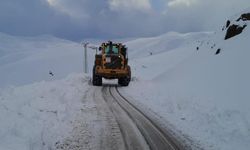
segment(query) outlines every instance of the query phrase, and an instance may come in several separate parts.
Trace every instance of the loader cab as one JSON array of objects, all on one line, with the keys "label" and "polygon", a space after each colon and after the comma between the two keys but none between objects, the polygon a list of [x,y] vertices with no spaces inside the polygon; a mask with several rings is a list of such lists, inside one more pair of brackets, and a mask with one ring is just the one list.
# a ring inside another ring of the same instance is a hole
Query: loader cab
[{"label": "loader cab", "polygon": [[113,44],[112,42],[108,42],[108,43],[104,45],[104,54],[109,55],[118,55],[119,53],[119,45],[117,44]]},{"label": "loader cab", "polygon": [[107,55],[121,55],[126,59],[128,58],[127,53],[127,47],[126,49],[125,45],[119,44],[121,43],[115,44],[110,41],[107,43],[103,43],[101,47],[99,47],[99,52],[100,50],[102,54]]},{"label": "loader cab", "polygon": [[122,45],[121,52],[121,56],[122,54],[124,58],[127,59],[128,59],[127,51],[127,47],[126,49],[125,45]]}]

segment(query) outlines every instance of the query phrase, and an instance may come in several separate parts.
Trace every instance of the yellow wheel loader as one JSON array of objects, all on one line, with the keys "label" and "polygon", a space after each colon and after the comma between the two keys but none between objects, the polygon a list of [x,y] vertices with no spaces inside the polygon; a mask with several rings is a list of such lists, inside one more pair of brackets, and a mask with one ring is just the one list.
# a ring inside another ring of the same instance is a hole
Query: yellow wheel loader
[{"label": "yellow wheel loader", "polygon": [[95,61],[93,69],[93,73],[92,82],[94,86],[101,86],[102,84],[102,78],[109,79],[118,79],[118,84],[122,86],[128,86],[131,79],[131,70],[129,65],[128,64],[128,59],[127,50],[126,46],[120,43],[114,43],[110,41],[106,43],[102,43],[102,44],[99,48],[100,54],[96,54],[95,57]]}]

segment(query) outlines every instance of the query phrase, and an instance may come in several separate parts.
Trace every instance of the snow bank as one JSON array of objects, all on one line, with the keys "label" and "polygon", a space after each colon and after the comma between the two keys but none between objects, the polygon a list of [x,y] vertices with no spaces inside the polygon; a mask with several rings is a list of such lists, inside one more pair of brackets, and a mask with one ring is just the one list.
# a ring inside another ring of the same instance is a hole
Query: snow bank
[{"label": "snow bank", "polygon": [[44,81],[18,87],[12,87],[6,88],[0,91],[0,149],[6,150],[21,149],[19,150],[34,149],[49,149],[53,148],[56,142],[66,137],[73,128],[73,124],[77,116],[84,107],[82,101],[85,93],[88,88],[88,81],[89,79],[81,74],[73,74],[62,80],[58,80],[51,82]]}]

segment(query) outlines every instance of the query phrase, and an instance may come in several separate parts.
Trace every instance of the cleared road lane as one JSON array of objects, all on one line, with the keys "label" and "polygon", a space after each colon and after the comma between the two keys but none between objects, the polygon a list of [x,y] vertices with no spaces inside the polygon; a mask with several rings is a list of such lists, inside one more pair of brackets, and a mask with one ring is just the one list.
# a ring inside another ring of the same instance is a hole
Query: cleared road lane
[{"label": "cleared road lane", "polygon": [[115,116],[118,123],[120,127],[121,133],[122,133],[126,149],[141,149],[162,150],[178,150],[185,149],[177,140],[162,129],[141,111],[136,107],[125,97],[120,93],[117,86],[113,85],[105,85],[103,88],[103,96],[108,105]]}]

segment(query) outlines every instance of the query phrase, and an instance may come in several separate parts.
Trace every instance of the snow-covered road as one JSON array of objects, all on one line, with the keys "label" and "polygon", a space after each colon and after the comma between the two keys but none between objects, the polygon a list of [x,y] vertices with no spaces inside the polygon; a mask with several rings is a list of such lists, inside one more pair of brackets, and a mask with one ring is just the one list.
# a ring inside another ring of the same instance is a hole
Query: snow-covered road
[{"label": "snow-covered road", "polygon": [[172,150],[183,149],[187,149],[187,147],[184,148],[182,143],[174,137],[175,136],[163,128],[160,127],[153,119],[146,115],[143,111],[139,109],[134,105],[125,97],[119,92],[119,88],[115,85],[108,85],[103,88],[103,93],[106,100],[111,109],[116,115],[117,120],[120,125],[120,128],[123,134],[124,140],[126,145],[126,149],[145,149],[143,150],[150,149],[154,150],[165,149]]},{"label": "snow-covered road", "polygon": [[82,114],[79,118],[78,123],[74,125],[72,134],[67,138],[60,142],[56,143],[56,149],[61,150],[80,150],[84,149],[107,150],[124,150],[124,143],[120,129],[118,124],[112,111],[110,111],[108,106],[104,100],[102,96],[102,87],[90,87],[83,98],[84,101],[88,101],[92,103],[90,109],[83,109]]},{"label": "snow-covered road", "polygon": [[[66,150],[70,149],[75,150],[82,149],[86,149],[119,150],[151,150],[167,149],[171,150],[184,149],[189,149],[183,146],[172,134],[162,127],[155,122],[154,123],[154,118],[149,118],[151,117],[145,115],[143,111],[138,109],[126,98],[119,92],[119,86],[112,84],[106,84],[102,87],[90,87],[83,98],[93,102],[91,109],[86,111],[82,111],[82,115],[79,119],[74,125],[72,133],[70,136],[62,141],[56,143],[56,150]],[[89,113],[91,117],[85,117]]]}]

